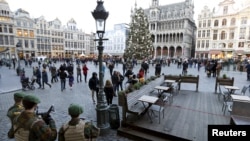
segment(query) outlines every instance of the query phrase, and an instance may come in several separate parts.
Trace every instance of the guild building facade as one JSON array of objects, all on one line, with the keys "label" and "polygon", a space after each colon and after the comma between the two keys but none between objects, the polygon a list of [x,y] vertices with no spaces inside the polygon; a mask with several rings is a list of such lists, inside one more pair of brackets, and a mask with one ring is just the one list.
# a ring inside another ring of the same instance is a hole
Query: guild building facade
[{"label": "guild building facade", "polygon": [[250,57],[250,0],[239,1],[237,0],[238,4],[233,0],[224,0],[219,3],[217,7],[211,9],[206,5],[198,16],[198,21],[196,39],[195,57],[200,58],[209,58],[224,59],[235,58]]},{"label": "guild building facade", "polygon": [[77,28],[77,24],[75,20],[71,18],[64,27],[61,22],[58,18],[52,21],[48,21],[42,16],[38,18],[31,18],[28,12],[22,9],[19,9],[14,12],[11,11],[8,4],[5,0],[0,0],[0,59],[2,58],[9,59],[14,58],[18,58],[25,59],[34,58],[38,56],[45,56],[49,58],[75,58],[80,55],[85,54],[89,55],[94,54],[95,43],[93,39],[95,38],[95,33],[87,34],[80,29]]},{"label": "guild building facade", "polygon": [[166,5],[159,5],[159,0],[152,0],[151,5],[147,10],[146,8],[144,13],[148,16],[150,33],[152,34],[152,38],[154,47],[154,52],[153,54],[154,58],[189,58],[194,56],[195,50],[195,38],[196,26],[194,20],[194,5],[193,0],[186,0],[182,2]]}]

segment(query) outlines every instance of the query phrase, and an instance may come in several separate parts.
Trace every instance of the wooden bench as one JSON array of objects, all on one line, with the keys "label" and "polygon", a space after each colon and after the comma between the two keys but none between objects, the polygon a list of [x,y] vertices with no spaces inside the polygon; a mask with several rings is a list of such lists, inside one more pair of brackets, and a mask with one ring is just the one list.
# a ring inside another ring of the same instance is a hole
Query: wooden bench
[{"label": "wooden bench", "polygon": [[195,76],[181,76],[180,74],[180,78],[179,91],[181,88],[181,84],[184,83],[191,83],[196,84],[196,92],[198,92],[199,82],[199,75]]},{"label": "wooden bench", "polygon": [[224,85],[233,86],[234,84],[234,77],[230,78],[232,79],[229,78],[225,79],[217,77],[216,78],[215,89],[215,93],[217,93],[217,88],[218,90],[219,85]]},{"label": "wooden bench", "polygon": [[237,100],[233,100],[233,104],[232,108],[230,124],[237,125],[250,125],[250,111],[249,109],[250,105],[250,101],[243,101]]},{"label": "wooden bench", "polygon": [[146,85],[142,86],[139,90],[136,90],[127,94],[126,93],[122,93],[118,95],[118,105],[121,106],[122,106],[122,112],[123,118],[122,116],[123,121],[122,122],[126,123],[127,121],[127,114],[132,114],[138,117],[139,117],[145,113],[145,109],[142,103],[138,101],[139,98],[144,95],[148,95],[154,91],[154,87],[161,84],[163,81],[163,79],[159,78],[156,79],[150,82]]}]

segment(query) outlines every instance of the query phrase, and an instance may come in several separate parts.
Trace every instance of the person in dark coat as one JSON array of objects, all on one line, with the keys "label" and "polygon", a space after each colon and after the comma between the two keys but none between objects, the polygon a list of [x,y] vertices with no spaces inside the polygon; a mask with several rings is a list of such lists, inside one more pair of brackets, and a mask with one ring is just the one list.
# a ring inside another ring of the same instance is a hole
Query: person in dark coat
[{"label": "person in dark coat", "polygon": [[98,73],[94,72],[93,71],[92,76],[89,80],[89,83],[88,84],[91,91],[93,103],[95,104],[94,92],[95,93],[96,91],[96,97],[98,95],[99,89],[98,84],[99,86],[99,80],[97,76],[97,74]]},{"label": "person in dark coat", "polygon": [[158,62],[155,67],[155,76],[157,76],[161,75],[161,66],[160,62]]},{"label": "person in dark coat", "polygon": [[39,89],[41,88],[41,72],[39,68],[37,66],[34,73],[36,77],[36,82],[39,86],[38,90]]},{"label": "person in dark coat", "polygon": [[107,103],[108,105],[112,104],[112,100],[115,92],[114,91],[113,86],[110,80],[106,80],[105,87],[104,85],[104,90],[106,97]]},{"label": "person in dark coat", "polygon": [[59,74],[61,83],[61,91],[62,91],[67,88],[66,87],[65,84],[66,86],[66,81],[67,75],[66,70],[62,71],[59,70]]},{"label": "person in dark coat", "polygon": [[51,84],[48,83],[48,75],[46,69],[43,69],[42,74],[42,89],[44,89],[44,84],[47,84],[51,89]]}]

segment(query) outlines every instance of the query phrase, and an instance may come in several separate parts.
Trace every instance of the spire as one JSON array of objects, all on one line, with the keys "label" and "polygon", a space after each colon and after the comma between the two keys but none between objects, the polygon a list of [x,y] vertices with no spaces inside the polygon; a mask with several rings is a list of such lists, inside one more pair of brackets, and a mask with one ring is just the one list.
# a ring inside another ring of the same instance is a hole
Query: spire
[{"label": "spire", "polygon": [[137,1],[135,0],[135,9],[137,9]]}]

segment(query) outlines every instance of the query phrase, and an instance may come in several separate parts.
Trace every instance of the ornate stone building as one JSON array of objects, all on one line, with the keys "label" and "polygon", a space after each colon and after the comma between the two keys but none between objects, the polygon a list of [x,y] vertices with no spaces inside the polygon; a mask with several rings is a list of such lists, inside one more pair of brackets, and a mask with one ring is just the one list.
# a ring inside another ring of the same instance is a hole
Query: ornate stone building
[{"label": "ornate stone building", "polygon": [[26,58],[35,57],[37,51],[36,44],[36,29],[34,20],[30,18],[30,16],[28,12],[22,9],[18,9],[15,13],[14,17],[15,21],[14,20],[15,33],[16,41],[20,43],[20,47],[17,47],[17,53],[20,58]]},{"label": "ornate stone building", "polygon": [[211,10],[206,5],[198,16],[198,25],[196,39],[196,51],[195,56],[198,58],[236,58],[244,56],[250,56],[250,0],[241,1],[237,0],[237,4],[234,0],[221,0],[217,6]]},{"label": "ornate stone building", "polygon": [[151,6],[147,9],[145,9],[145,13],[148,17],[149,25],[150,30],[154,44],[154,52],[153,54],[154,58],[176,58],[180,57],[185,58],[194,57],[195,42],[195,38],[196,26],[193,18],[194,16],[194,5],[193,0],[186,0],[183,2],[176,3],[168,5],[164,5],[160,6],[159,4],[159,0],[152,0]]},{"label": "ornate stone building", "polygon": [[[0,59],[3,58],[7,59],[14,58],[20,58],[22,59],[40,56],[45,56],[49,58],[56,57],[56,58],[67,57],[74,58],[81,54],[87,54],[85,55],[94,54],[95,44],[94,40],[95,36],[93,33],[87,34],[80,29],[77,28],[77,25],[74,19],[69,20],[66,26],[62,26],[61,21],[57,18],[54,20],[48,22],[43,16],[36,18],[31,18],[28,12],[20,8],[13,14],[10,9],[8,3],[4,0],[0,0]],[[20,43],[20,47],[16,48],[17,43]]]},{"label": "ornate stone building", "polygon": [[15,49],[15,40],[14,23],[14,17],[13,13],[10,9],[8,3],[4,0],[0,0],[0,59],[3,58],[9,59],[16,56],[14,55],[17,53]]}]

